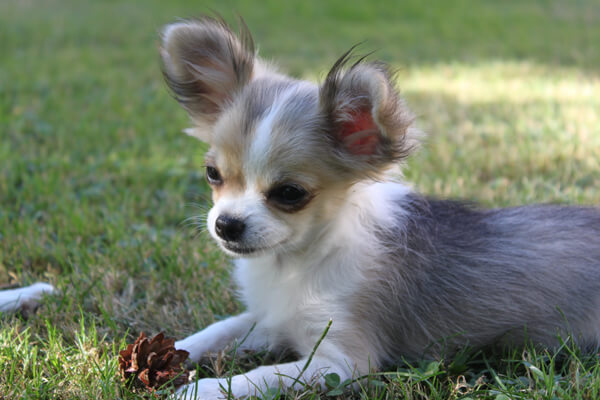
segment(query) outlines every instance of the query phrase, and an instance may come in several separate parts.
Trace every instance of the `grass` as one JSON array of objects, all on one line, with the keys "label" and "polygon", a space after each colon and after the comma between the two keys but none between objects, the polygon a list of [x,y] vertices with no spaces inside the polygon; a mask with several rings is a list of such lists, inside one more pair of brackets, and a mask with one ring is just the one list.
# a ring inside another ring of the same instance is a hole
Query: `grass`
[{"label": "grass", "polygon": [[[241,311],[228,278],[229,264],[206,235],[186,225],[186,219],[207,210],[208,189],[202,178],[202,146],[179,132],[188,125],[186,115],[168,95],[158,67],[157,33],[163,23],[215,9],[231,21],[236,12],[244,16],[265,57],[281,60],[283,68],[298,76],[318,79],[341,53],[356,42],[399,69],[399,85],[430,137],[424,149],[406,165],[406,178],[423,192],[440,196],[471,198],[489,207],[544,202],[597,204],[600,197],[600,46],[600,6],[596,0],[552,1],[433,1],[324,2],[230,1],[185,2],[175,1],[8,0],[0,5],[0,283],[28,284],[40,280],[53,282],[63,294],[48,299],[36,315],[27,320],[11,315],[1,316],[0,328],[0,398],[106,399],[139,397],[122,388],[116,374],[118,350],[142,331],[184,337],[211,322]],[[600,362],[568,345],[560,355],[532,349],[466,356],[462,359],[406,365],[371,378],[362,395],[343,394],[341,398],[412,399],[599,398]],[[213,361],[197,374],[225,374],[269,361],[261,353],[238,361],[226,356]],[[331,376],[326,393],[309,387],[287,398],[335,398],[336,380]]]}]

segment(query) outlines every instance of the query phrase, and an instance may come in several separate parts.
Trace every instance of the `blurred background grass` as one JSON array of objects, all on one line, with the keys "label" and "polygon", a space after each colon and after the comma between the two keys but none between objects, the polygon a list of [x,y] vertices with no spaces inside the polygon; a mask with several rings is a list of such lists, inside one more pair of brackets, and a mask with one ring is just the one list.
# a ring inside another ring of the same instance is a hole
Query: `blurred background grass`
[{"label": "blurred background grass", "polygon": [[[361,51],[377,50],[373,57],[386,61],[399,71],[397,84],[419,117],[419,125],[430,134],[427,145],[406,167],[406,178],[420,190],[436,196],[467,197],[491,207],[536,202],[600,203],[600,4],[597,0],[407,1],[213,1],[11,0],[0,2],[0,283],[51,281],[64,293],[48,302],[38,315],[26,322],[7,316],[1,319],[0,369],[16,371],[8,377],[0,375],[0,394],[40,393],[87,398],[114,395],[113,361],[101,355],[111,353],[111,343],[136,336],[140,330],[183,336],[220,317],[239,311],[228,277],[228,263],[205,234],[188,227],[184,220],[207,209],[208,189],[203,180],[202,145],[180,133],[189,121],[163,85],[157,50],[160,27],[176,19],[216,11],[235,24],[236,15],[243,15],[263,55],[295,76],[318,80],[347,48],[362,41]],[[49,360],[69,352],[84,370],[94,362],[105,366],[105,387],[88,384],[81,374],[72,375],[43,365],[36,375],[13,350],[20,343]],[[23,331],[37,339],[23,343]],[[47,377],[43,387],[31,375]],[[94,327],[94,341],[84,334]],[[96,356],[83,357],[92,348]]]}]

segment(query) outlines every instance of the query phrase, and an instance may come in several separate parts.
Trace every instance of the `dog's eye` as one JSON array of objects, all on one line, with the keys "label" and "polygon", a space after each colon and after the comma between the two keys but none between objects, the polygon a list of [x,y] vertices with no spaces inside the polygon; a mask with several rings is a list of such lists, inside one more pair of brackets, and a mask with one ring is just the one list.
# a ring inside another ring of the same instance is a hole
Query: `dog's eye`
[{"label": "dog's eye", "polygon": [[272,203],[276,206],[287,211],[294,211],[304,206],[310,199],[309,192],[300,186],[295,184],[283,184],[285,185],[278,186],[269,191],[267,197],[268,201]]},{"label": "dog's eye", "polygon": [[209,184],[214,185],[220,185],[223,181],[221,176],[219,172],[216,168],[211,166],[207,166],[206,169],[206,176],[209,183]]}]

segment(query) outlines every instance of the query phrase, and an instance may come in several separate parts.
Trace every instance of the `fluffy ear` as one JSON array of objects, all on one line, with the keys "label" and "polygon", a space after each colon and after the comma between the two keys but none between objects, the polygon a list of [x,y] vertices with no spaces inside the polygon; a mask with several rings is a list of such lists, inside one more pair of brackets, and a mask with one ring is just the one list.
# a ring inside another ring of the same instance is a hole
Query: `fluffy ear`
[{"label": "fluffy ear", "polygon": [[205,17],[198,20],[187,20],[168,25],[163,29],[161,52],[165,79],[177,99],[189,113],[196,124],[193,135],[207,140],[208,133],[200,135],[196,134],[211,127],[218,117],[227,101],[252,78],[255,60],[255,53],[252,37],[243,23],[239,39],[223,21],[213,18]]},{"label": "fluffy ear", "polygon": [[336,148],[336,155],[345,168],[361,175],[377,175],[393,163],[403,159],[417,146],[419,133],[417,129],[411,126],[415,118],[399,96],[392,82],[391,75],[384,64],[375,62],[365,63],[360,60],[349,68],[345,68],[351,56],[351,50],[340,58],[334,65],[320,89],[320,107],[329,123],[328,133],[331,137]]}]

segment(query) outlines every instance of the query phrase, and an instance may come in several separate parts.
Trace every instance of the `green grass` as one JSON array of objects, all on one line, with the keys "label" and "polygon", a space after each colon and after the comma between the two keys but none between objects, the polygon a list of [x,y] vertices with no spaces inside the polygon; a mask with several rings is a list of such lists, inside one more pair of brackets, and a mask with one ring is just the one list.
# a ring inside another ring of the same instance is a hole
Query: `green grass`
[{"label": "green grass", "polygon": [[[421,152],[408,163],[405,177],[423,192],[440,196],[465,197],[492,207],[537,202],[600,203],[600,47],[600,5],[596,0],[550,1],[387,1],[352,3],[340,0],[325,2],[176,1],[8,0],[0,5],[0,283],[28,284],[41,279],[56,284],[62,294],[48,299],[36,315],[27,320],[3,314],[0,325],[0,398],[105,399],[137,397],[123,388],[116,374],[118,350],[142,331],[184,337],[211,322],[241,311],[228,278],[229,263],[205,234],[190,227],[185,220],[206,210],[209,193],[201,169],[204,147],[179,132],[187,126],[187,116],[169,96],[162,81],[157,54],[157,32],[166,22],[216,9],[232,22],[237,12],[245,17],[265,57],[275,59],[295,76],[318,79],[341,53],[357,42],[399,70],[399,85],[430,138]],[[530,349],[488,355],[478,354],[458,360],[402,367],[371,378],[363,397],[346,394],[344,398],[466,399],[553,398],[596,399],[600,392],[600,362],[569,347],[565,357]],[[197,374],[230,373],[232,358],[218,359]],[[270,361],[262,354],[233,362],[234,371]],[[309,387],[289,398],[317,399],[320,393]]]}]

